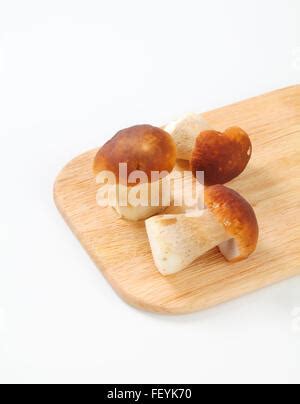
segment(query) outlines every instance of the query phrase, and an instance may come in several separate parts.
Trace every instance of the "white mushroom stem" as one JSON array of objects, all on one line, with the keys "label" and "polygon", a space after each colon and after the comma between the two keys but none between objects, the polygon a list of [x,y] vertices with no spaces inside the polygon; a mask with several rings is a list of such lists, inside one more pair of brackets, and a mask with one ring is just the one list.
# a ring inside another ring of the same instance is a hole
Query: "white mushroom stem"
[{"label": "white mushroom stem", "polygon": [[165,131],[172,135],[175,141],[177,148],[177,158],[184,160],[190,160],[197,136],[202,132],[208,130],[212,129],[208,122],[205,120],[201,114],[196,114],[192,113],[186,115],[180,119],[176,121],[171,122],[163,128]]},{"label": "white mushroom stem", "polygon": [[209,210],[204,210],[186,214],[156,216],[146,221],[146,227],[154,259],[157,268],[162,275],[171,275],[183,270],[208,251],[220,245],[225,245],[230,238],[226,232],[224,226],[220,224]]},{"label": "white mushroom stem", "polygon": [[105,185],[100,188],[97,194],[97,202],[99,206],[104,207],[110,206],[115,209],[120,218],[132,221],[138,221],[147,219],[150,217],[163,212],[172,202],[172,194],[170,194],[169,200],[165,197],[163,197],[164,188],[163,187],[163,180],[157,182],[140,184],[134,187],[129,187],[121,185]]}]

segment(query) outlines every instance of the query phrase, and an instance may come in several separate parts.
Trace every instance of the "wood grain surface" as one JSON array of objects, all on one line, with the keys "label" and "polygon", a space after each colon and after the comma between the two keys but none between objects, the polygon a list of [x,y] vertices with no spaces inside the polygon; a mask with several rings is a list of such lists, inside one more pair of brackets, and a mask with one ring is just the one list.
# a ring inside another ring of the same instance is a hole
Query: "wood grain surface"
[{"label": "wood grain surface", "polygon": [[117,293],[129,304],[145,310],[162,313],[181,314],[197,311],[232,299],[290,277],[300,274],[300,204],[299,200],[300,176],[300,86],[294,86],[207,113],[203,116],[218,130],[224,130],[228,127],[236,125],[241,126],[250,134],[253,145],[253,157],[246,171],[237,179],[227,184],[248,199],[256,211],[260,227],[260,238],[258,248],[255,254],[247,260],[236,264],[228,264],[218,250],[214,249],[199,259],[185,271],[170,277],[162,277],[154,267],[146,232],[144,222],[134,223],[121,220],[111,208],[99,208],[96,203],[97,186],[91,168],[96,150],[88,152],[71,161],[59,175],[55,184],[54,194],[57,207],[76,236]]}]

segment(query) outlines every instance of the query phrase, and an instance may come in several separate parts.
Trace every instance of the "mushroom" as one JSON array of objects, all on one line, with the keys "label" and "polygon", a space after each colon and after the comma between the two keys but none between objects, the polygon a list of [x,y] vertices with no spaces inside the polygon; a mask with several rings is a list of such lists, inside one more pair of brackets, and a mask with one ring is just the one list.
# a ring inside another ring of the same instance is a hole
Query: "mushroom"
[{"label": "mushroom", "polygon": [[191,164],[192,172],[196,178],[197,172],[204,171],[204,177],[205,185],[225,184],[238,176],[244,171],[247,166],[252,154],[252,146],[251,141],[247,133],[238,127],[233,127],[228,129],[223,133],[215,131],[205,131],[199,134],[196,140],[191,159]]},{"label": "mushroom", "polygon": [[[139,125],[120,131],[108,142],[99,150],[94,160],[94,171],[95,175],[105,172],[113,173],[115,183],[110,183],[109,186],[116,191],[115,194],[116,198],[113,206],[121,217],[134,221],[142,220],[161,212],[164,207],[162,201],[162,180],[171,173],[176,163],[176,144],[170,135],[162,129],[147,125]],[[136,195],[140,194],[140,199],[137,204],[133,204],[130,199],[131,190]],[[120,170],[121,166],[126,165],[126,170]],[[150,202],[157,199],[157,205]]]},{"label": "mushroom", "polygon": [[176,215],[163,215],[154,217],[146,221],[146,228],[156,266],[162,275],[171,275],[183,270],[208,251],[218,246],[221,252],[229,262],[236,262],[247,258],[255,251],[258,239],[259,232],[257,220],[253,209],[247,201],[236,192],[222,185],[217,185],[206,188],[205,193],[206,210]]},{"label": "mushroom", "polygon": [[177,121],[173,121],[164,127],[165,131],[171,134],[175,141],[177,148],[177,158],[184,160],[190,160],[191,158],[196,139],[200,132],[206,131],[211,129],[211,127],[201,114],[190,113],[184,116]]}]

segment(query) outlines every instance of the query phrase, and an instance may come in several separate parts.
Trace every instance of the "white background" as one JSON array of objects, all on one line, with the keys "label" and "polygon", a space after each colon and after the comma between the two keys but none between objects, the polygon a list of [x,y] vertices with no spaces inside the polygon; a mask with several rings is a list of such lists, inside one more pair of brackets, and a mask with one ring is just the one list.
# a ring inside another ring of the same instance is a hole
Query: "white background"
[{"label": "white background", "polygon": [[300,382],[300,279],[296,278],[202,313],[183,317],[166,317],[139,312],[123,303],[114,293],[59,216],[52,200],[52,187],[56,174],[71,158],[108,140],[118,129],[138,123],[162,124],[186,112],[207,110],[299,82],[300,76],[300,0],[111,0],[107,1],[45,0],[0,0],[0,179],[1,183],[0,216],[0,382],[86,382],[115,383],[119,382],[252,383]]}]

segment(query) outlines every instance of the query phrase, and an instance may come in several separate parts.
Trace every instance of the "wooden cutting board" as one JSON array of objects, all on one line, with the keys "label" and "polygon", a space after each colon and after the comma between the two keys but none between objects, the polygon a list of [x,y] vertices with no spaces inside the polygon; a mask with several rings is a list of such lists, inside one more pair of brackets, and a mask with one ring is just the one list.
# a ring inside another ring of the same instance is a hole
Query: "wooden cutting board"
[{"label": "wooden cutting board", "polygon": [[250,135],[253,143],[253,157],[246,171],[229,185],[248,199],[256,211],[260,227],[260,240],[256,253],[247,260],[236,264],[229,264],[224,259],[217,248],[203,256],[186,270],[171,277],[162,277],[154,266],[143,222],[139,223],[132,223],[121,220],[111,208],[101,208],[97,206],[95,197],[97,188],[91,169],[96,150],[88,152],[76,158],[67,165],[57,178],[54,191],[57,207],[83,246],[118,294],[128,303],[136,307],[154,312],[180,314],[192,312],[224,302],[290,277],[300,274],[300,146],[300,86],[294,86],[204,114],[205,118],[219,131],[234,125],[242,126]]}]

